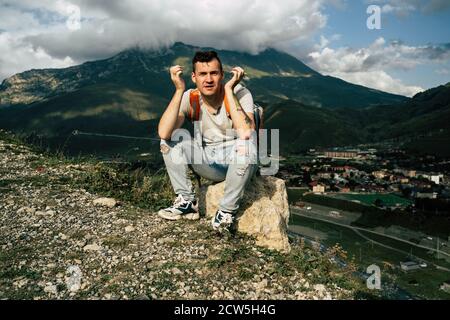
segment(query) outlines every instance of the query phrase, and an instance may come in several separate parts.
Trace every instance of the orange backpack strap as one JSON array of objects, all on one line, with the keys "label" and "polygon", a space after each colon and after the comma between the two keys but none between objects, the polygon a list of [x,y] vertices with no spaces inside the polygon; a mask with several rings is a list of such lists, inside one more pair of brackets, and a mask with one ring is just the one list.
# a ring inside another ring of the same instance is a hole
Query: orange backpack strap
[{"label": "orange backpack strap", "polygon": [[197,121],[199,120],[200,112],[200,95],[199,91],[196,89],[190,91],[190,103],[189,118],[192,122]]},{"label": "orange backpack strap", "polygon": [[[192,122],[197,121],[199,120],[200,114],[200,93],[198,89],[196,89],[190,91],[190,108],[189,112],[188,117]],[[231,118],[230,111],[230,106],[227,98],[225,94],[224,98],[224,102],[226,111],[228,117]]]},{"label": "orange backpack strap", "polygon": [[226,112],[228,117],[231,118],[230,111],[230,107],[226,94],[224,97],[224,101]]}]

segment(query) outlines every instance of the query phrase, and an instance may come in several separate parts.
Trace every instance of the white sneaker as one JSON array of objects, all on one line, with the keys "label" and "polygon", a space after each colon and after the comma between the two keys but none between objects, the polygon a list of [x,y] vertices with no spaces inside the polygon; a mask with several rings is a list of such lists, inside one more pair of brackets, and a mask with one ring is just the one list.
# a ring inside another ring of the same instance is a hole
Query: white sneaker
[{"label": "white sneaker", "polygon": [[178,220],[182,218],[190,220],[198,220],[200,217],[198,209],[198,202],[196,199],[192,201],[185,200],[180,193],[175,200],[172,206],[158,211],[158,215],[163,218],[169,220]]},{"label": "white sneaker", "polygon": [[234,216],[230,213],[220,210],[218,210],[213,218],[211,222],[214,230],[225,230],[229,231],[229,230],[232,225],[234,221]]}]

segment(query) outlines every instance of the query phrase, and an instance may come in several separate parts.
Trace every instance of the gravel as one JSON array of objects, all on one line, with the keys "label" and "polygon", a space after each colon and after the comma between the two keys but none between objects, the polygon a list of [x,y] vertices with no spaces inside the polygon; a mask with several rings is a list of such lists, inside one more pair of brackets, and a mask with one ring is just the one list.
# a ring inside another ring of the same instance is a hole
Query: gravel
[{"label": "gravel", "polygon": [[190,221],[167,221],[160,218],[154,213],[114,199],[104,200],[105,195],[92,194],[82,188],[76,188],[72,182],[78,176],[90,170],[90,164],[71,164],[34,153],[24,146],[10,144],[0,140],[0,299],[241,299],[331,299],[351,297],[352,292],[316,283],[310,287],[310,280],[300,272],[292,269],[289,276],[273,271],[274,263],[265,249],[255,246],[253,239],[242,236],[228,238],[211,230],[208,220]]}]

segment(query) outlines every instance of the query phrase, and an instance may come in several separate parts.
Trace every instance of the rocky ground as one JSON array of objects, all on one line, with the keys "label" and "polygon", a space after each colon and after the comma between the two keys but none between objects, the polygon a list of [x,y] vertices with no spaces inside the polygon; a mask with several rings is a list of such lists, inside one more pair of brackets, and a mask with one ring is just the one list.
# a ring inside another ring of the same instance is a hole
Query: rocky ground
[{"label": "rocky ground", "polygon": [[0,140],[0,299],[264,299],[330,299],[355,298],[356,290],[348,275],[336,269],[328,262],[329,258],[301,245],[294,245],[291,253],[286,255],[255,246],[253,239],[239,235],[235,236],[223,235],[213,232],[205,218],[198,221],[165,221],[152,212],[137,207],[130,203],[106,202],[99,200],[103,195],[90,193],[72,183],[77,176],[89,169],[89,164],[75,164],[48,158],[44,155],[33,153],[28,147]]}]

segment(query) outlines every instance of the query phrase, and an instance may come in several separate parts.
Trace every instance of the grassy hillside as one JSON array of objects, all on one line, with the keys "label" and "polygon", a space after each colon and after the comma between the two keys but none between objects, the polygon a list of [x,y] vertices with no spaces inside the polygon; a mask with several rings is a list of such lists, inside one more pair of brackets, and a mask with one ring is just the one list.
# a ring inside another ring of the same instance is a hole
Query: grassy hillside
[{"label": "grassy hillside", "polygon": [[[167,175],[156,166],[122,165],[105,164],[94,160],[88,161],[46,156],[21,144],[19,140],[0,130],[0,223],[4,244],[0,256],[0,299],[28,299],[32,300],[57,299],[105,299],[109,300],[126,299],[182,299],[197,300],[202,299],[281,300],[378,298],[378,292],[369,292],[363,281],[355,276],[355,266],[350,260],[342,267],[334,263],[334,259],[345,259],[345,253],[337,245],[322,252],[302,242],[293,241],[291,253],[282,253],[257,246],[254,238],[241,233],[222,234],[212,230],[209,219],[169,221],[159,217],[155,212],[173,201],[173,192]],[[95,201],[104,196],[114,197],[113,206],[96,205]],[[74,266],[82,272],[80,282],[68,281]]]},{"label": "grassy hillside", "polygon": [[[92,152],[125,152],[132,148],[149,149],[150,145],[144,141],[107,140],[71,138],[68,145],[66,142],[74,130],[107,134],[147,137],[156,137],[157,122],[173,93],[173,87],[168,74],[169,65],[180,64],[186,67],[184,78],[190,87],[191,58],[198,48],[178,43],[170,48],[157,51],[146,51],[139,49],[130,49],[108,59],[90,62],[74,67],[63,69],[31,70],[14,76],[4,81],[0,87],[0,127],[41,137],[50,141],[53,146],[63,146],[76,152],[82,149]],[[296,152],[313,147],[353,145],[363,142],[374,142],[393,139],[409,148],[444,155],[450,153],[442,146],[449,140],[450,108],[450,85],[442,86],[423,92],[410,99],[351,84],[339,79],[323,76],[290,55],[271,49],[256,55],[231,51],[219,50],[227,75],[232,66],[239,65],[246,69],[249,79],[244,83],[251,91],[256,101],[265,106],[265,127],[280,129],[282,152]]]},{"label": "grassy hillside", "polygon": [[367,129],[373,140],[377,140],[394,139],[410,150],[421,152],[438,154],[444,156],[450,156],[450,151],[447,144],[450,139],[450,84],[446,84],[426,91],[418,94],[409,101],[398,105],[377,106],[366,110],[366,115],[362,116],[360,111],[353,112],[361,115],[358,118],[360,124]]},{"label": "grassy hillside", "polygon": [[44,144],[49,146],[53,149],[59,150],[64,148],[74,155],[79,152],[100,154],[105,153],[111,154],[123,152],[131,148],[140,146],[144,147],[149,141],[132,141],[120,139],[107,139],[74,137],[70,136],[74,130],[97,133],[147,137],[156,137],[156,128],[159,117],[167,101],[160,97],[131,86],[126,87],[108,83],[92,85],[42,102],[36,103],[28,106],[10,107],[1,111],[0,127],[15,131],[24,135],[33,137],[36,143],[40,136],[45,140]]},{"label": "grassy hillside", "polygon": [[327,147],[341,145],[339,146],[356,144],[363,141],[360,130],[353,125],[351,119],[345,113],[341,113],[337,111],[311,107],[294,101],[287,101],[266,108],[264,127],[270,129],[280,129],[280,149],[286,152],[296,152],[319,146]]}]

